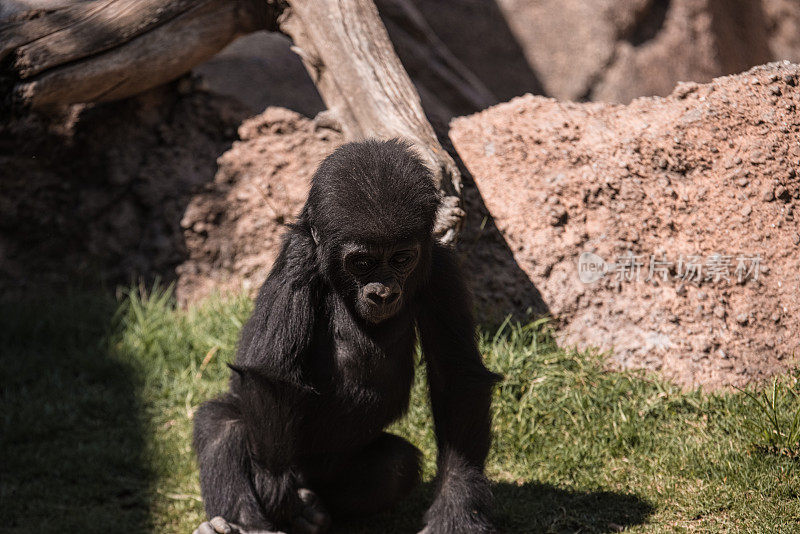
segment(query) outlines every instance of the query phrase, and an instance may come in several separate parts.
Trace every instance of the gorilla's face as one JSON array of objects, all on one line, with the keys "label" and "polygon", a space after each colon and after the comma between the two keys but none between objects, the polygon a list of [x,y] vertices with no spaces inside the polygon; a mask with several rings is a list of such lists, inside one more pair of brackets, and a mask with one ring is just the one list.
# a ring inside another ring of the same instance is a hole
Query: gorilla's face
[{"label": "gorilla's face", "polygon": [[342,262],[345,271],[355,287],[355,309],[362,318],[370,323],[377,324],[395,315],[402,309],[407,282],[414,271],[420,259],[421,245],[415,242],[407,242],[380,245],[361,243],[350,243],[343,247]]}]

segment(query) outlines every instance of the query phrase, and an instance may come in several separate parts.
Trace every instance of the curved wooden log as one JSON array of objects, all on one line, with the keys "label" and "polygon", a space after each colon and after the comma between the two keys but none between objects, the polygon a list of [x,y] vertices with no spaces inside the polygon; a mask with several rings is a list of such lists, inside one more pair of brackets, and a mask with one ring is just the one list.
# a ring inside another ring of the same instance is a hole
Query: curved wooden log
[{"label": "curved wooden log", "polygon": [[12,101],[23,106],[40,107],[45,105],[114,100],[130,96],[177,78],[199,63],[209,58],[239,36],[256,30],[267,20],[253,9],[253,2],[226,0],[99,0],[91,2],[80,2],[44,13],[33,19],[13,21],[0,26],[0,58],[5,57],[6,69],[18,79],[12,91]]}]

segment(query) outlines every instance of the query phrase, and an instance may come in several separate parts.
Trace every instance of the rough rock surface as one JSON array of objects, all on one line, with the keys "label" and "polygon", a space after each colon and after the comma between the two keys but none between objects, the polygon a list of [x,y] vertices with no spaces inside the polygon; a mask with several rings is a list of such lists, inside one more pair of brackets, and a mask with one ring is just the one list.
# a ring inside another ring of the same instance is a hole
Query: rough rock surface
[{"label": "rough rock surface", "polygon": [[259,31],[236,40],[214,57],[192,70],[202,78],[204,86],[215,93],[238,99],[250,109],[253,114],[261,112],[271,106],[284,107],[310,117],[325,109],[324,104],[300,59],[291,49],[291,41],[282,34],[264,31]]},{"label": "rough rock surface", "polygon": [[591,100],[627,102],[638,96],[668,94],[679,80],[709,81],[716,76],[735,73],[772,60],[800,61],[800,3],[795,0],[467,0],[456,2],[414,0],[432,27],[453,52],[502,100],[528,92],[547,95],[564,100]]},{"label": "rough rock surface", "polygon": [[[492,322],[508,313],[549,313],[560,319],[563,343],[612,349],[616,366],[655,369],[684,384],[702,384],[713,387],[761,379],[792,366],[798,343],[798,286],[800,279],[800,235],[794,211],[800,193],[797,172],[800,160],[798,68],[774,64],[706,85],[681,84],[669,98],[642,98],[629,105],[565,104],[531,95],[454,122],[451,138],[479,187],[468,181],[464,198],[469,217],[459,247],[471,276],[482,320]],[[219,289],[256,288],[263,280],[276,255],[284,225],[299,211],[314,166],[341,141],[339,135],[287,110],[273,108],[243,124],[233,148],[219,159],[218,176],[189,205],[182,222],[189,259],[179,267],[178,296],[188,303]],[[577,274],[578,257],[589,250],[606,260],[612,272],[593,284],[581,283]],[[613,266],[631,253],[641,264],[638,281],[629,270],[620,282]],[[672,265],[655,264],[654,280],[647,281],[651,255]],[[699,265],[700,279],[688,276],[691,265]],[[747,271],[737,273],[740,255]],[[758,256],[758,276],[750,269]]]},{"label": "rough rock surface", "polygon": [[[544,300],[551,314],[560,320],[563,343],[612,349],[617,366],[659,370],[682,384],[738,385],[765,377],[795,364],[800,343],[800,228],[796,211],[800,194],[800,67],[785,63],[760,67],[740,75],[716,79],[710,84],[681,83],[668,98],[640,98],[627,106],[604,104],[572,104],[529,95],[452,122],[451,138],[516,259]],[[578,259],[583,252],[591,252],[604,259],[609,273],[594,283],[583,283],[578,276]],[[635,264],[642,264],[637,278]]]},{"label": "rough rock surface", "polygon": [[[463,0],[454,3],[434,0],[412,0],[444,43],[502,102],[526,93],[541,94],[564,100],[627,102],[639,96],[668,95],[679,80],[706,82],[717,76],[736,73],[769,61],[786,59],[800,63],[800,1],[791,0]],[[311,117],[325,106],[286,37],[259,31],[241,38],[196,70],[211,91],[241,99],[255,114],[270,106],[286,107]],[[422,91],[424,105],[432,121],[446,123],[439,106],[425,98],[430,92]],[[436,95],[445,102],[448,95]]]}]

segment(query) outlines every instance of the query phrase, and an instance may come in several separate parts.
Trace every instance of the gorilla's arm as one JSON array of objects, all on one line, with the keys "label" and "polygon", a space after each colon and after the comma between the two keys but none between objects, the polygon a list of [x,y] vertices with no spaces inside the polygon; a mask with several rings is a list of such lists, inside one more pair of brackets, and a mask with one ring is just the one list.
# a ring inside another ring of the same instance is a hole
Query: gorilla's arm
[{"label": "gorilla's arm", "polygon": [[299,227],[292,227],[286,235],[282,249],[270,274],[257,297],[254,311],[243,329],[235,362],[231,390],[238,400],[249,438],[251,452],[260,464],[274,472],[280,471],[289,461],[296,433],[297,419],[295,412],[310,389],[303,380],[303,368],[314,334],[317,297],[317,276],[314,246],[310,233]]},{"label": "gorilla's arm", "polygon": [[432,273],[428,288],[424,291],[418,321],[423,351],[427,366],[429,386],[438,447],[438,485],[436,499],[426,514],[426,533],[471,532],[494,532],[488,516],[491,494],[483,470],[491,439],[490,432],[491,417],[490,410],[492,386],[500,377],[486,369],[477,348],[471,298],[465,286],[454,253],[439,244],[433,248]]},{"label": "gorilla's arm", "polygon": [[[230,522],[269,528],[287,525],[299,507],[298,490],[303,486],[293,467],[300,422],[296,413],[303,413],[306,400],[316,393],[303,382],[305,361],[313,339],[318,286],[314,246],[310,235],[301,228],[292,228],[285,239],[283,248],[269,277],[259,293],[253,314],[243,329],[233,370],[229,399],[235,406],[243,436],[247,443],[246,454],[232,462],[234,473],[217,473],[218,479],[244,477],[248,479],[244,485],[228,484],[233,487],[251,487],[258,506],[242,506],[240,510],[215,510],[211,515],[222,515]],[[216,500],[205,495],[207,504]],[[260,518],[263,509],[269,516]],[[200,451],[201,462],[205,455]]]},{"label": "gorilla's arm", "polygon": [[314,336],[316,303],[323,301],[319,295],[319,277],[314,244],[310,232],[301,227],[292,227],[286,237],[282,249],[268,278],[259,292],[252,315],[243,328],[236,358],[236,366],[257,369],[262,375],[272,377],[282,382],[302,384],[301,376],[307,353]]}]

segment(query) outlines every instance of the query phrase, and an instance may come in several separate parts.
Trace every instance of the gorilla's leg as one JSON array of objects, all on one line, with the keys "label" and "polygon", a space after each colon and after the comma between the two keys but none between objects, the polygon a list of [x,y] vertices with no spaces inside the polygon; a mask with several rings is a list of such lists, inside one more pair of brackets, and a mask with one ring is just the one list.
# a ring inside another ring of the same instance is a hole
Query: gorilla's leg
[{"label": "gorilla's leg", "polygon": [[[273,480],[251,460],[247,445],[244,425],[237,407],[223,398],[203,403],[195,414],[194,441],[200,472],[201,489],[207,516],[213,520],[201,524],[196,532],[200,534],[225,533],[257,534],[277,531],[265,516],[264,501],[269,500],[267,495],[275,492],[277,480]],[[298,489],[298,502],[303,507],[292,521],[292,532],[303,533],[325,532],[329,523],[329,517],[310,490]]]},{"label": "gorilla's leg", "polygon": [[363,516],[387,510],[407,495],[420,482],[420,450],[399,436],[384,432],[351,460],[338,474],[333,481],[321,484],[315,487],[325,505],[334,516]]},{"label": "gorilla's leg", "polygon": [[232,522],[250,525],[265,525],[265,520],[248,473],[251,465],[246,444],[245,430],[237,407],[223,399],[206,402],[195,413],[194,432],[194,445],[196,450],[200,472],[201,489],[206,510],[208,517],[221,516]]}]

